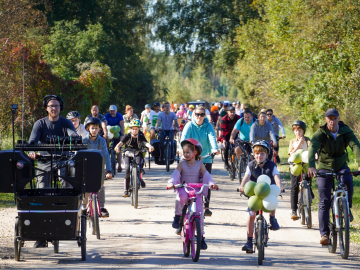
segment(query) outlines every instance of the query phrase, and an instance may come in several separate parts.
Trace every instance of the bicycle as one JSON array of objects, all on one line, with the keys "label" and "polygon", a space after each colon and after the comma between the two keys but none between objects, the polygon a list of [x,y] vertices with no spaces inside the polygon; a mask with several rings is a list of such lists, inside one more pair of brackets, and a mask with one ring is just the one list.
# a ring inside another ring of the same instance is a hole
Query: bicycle
[{"label": "bicycle", "polygon": [[343,259],[347,259],[349,254],[350,245],[350,230],[350,213],[348,199],[348,192],[345,190],[343,190],[343,182],[339,181],[338,182],[337,186],[335,186],[335,181],[339,176],[348,174],[352,174],[356,176],[360,175],[359,171],[355,172],[341,173],[334,173],[333,171],[328,173],[317,173],[317,177],[320,176],[327,176],[331,175],[334,179],[333,184],[333,194],[331,197],[330,215],[329,226],[330,230],[328,250],[331,253],[335,253],[337,245],[337,234],[339,234],[339,244],[341,256]]},{"label": "bicycle", "polygon": [[[181,237],[183,244],[183,252],[185,257],[189,257],[191,251],[192,260],[195,262],[199,261],[200,254],[202,235],[202,226],[201,217],[202,213],[196,212],[196,205],[198,198],[202,204],[202,198],[201,194],[205,186],[211,188],[213,187],[207,184],[195,183],[184,183],[175,185],[175,189],[182,188],[189,194],[189,200],[184,206],[182,210],[182,215],[180,219],[180,223]],[[197,193],[196,189],[200,189]],[[188,188],[192,189],[189,192]]]},{"label": "bicycle", "polygon": [[116,146],[113,139],[111,139],[109,143],[109,147],[108,151],[109,151],[111,166],[112,174],[113,178],[116,174],[117,155],[116,151],[114,150]]},{"label": "bicycle", "polygon": [[172,151],[171,149],[173,146],[173,142],[170,141],[170,139],[171,135],[175,132],[172,130],[163,130],[165,138],[164,141],[164,154],[166,166],[166,171],[169,172],[170,166],[170,162],[172,155],[171,156]]},{"label": "bicycle", "polygon": [[[277,163],[276,159],[277,155],[278,157],[277,152],[276,153],[273,146],[273,142],[271,141],[270,143],[271,147],[271,151],[272,157],[270,157],[270,159],[272,158],[274,163],[276,164]],[[279,140],[284,139],[281,137],[276,137],[277,141],[278,145],[279,144]]]},{"label": "bicycle", "polygon": [[[308,182],[305,178],[306,177],[306,173],[304,173],[300,175],[299,188],[298,200],[297,207],[300,219],[301,226],[302,225],[307,225],[307,228],[310,229],[312,228],[312,219],[311,206],[312,202],[311,191],[310,186]],[[287,163],[283,163],[279,165],[292,165],[295,163],[289,162]]]},{"label": "bicycle", "polygon": [[[135,150],[133,149],[124,149],[124,154],[128,156],[128,157],[132,157],[132,159],[130,163],[130,182],[129,191],[131,194],[131,205],[136,209],[138,206],[138,190],[140,189],[141,181],[141,174],[143,171],[141,167],[141,164],[137,164],[135,158],[134,158],[136,153],[142,153],[146,152],[146,149]],[[129,154],[126,153],[129,152]]]},{"label": "bicycle", "polygon": [[236,170],[235,161],[236,158],[235,149],[232,145],[232,144],[229,143],[228,156],[228,172],[231,180],[232,182],[235,178],[235,174]]},{"label": "bicycle", "polygon": [[235,166],[238,179],[240,184],[241,184],[242,179],[242,175],[245,173],[247,165],[251,160],[251,153],[247,153],[246,148],[247,150],[247,145],[250,145],[251,147],[251,143],[246,141],[241,141],[241,143],[243,154],[242,154],[239,159],[235,153]]},{"label": "bicycle", "polygon": [[89,221],[89,227],[92,228],[92,234],[97,236],[97,239],[100,239],[100,231],[99,218],[102,217],[99,198],[97,193],[90,193],[89,201],[87,207],[87,218]]}]

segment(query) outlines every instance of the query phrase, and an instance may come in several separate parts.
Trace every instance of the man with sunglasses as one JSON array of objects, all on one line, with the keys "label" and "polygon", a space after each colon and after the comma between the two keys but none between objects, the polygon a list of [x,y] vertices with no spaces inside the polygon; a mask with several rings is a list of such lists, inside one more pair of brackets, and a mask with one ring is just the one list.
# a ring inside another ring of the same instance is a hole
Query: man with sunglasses
[{"label": "man with sunglasses", "polygon": [[[271,109],[267,109],[266,113],[268,122],[272,125],[275,135],[277,139],[280,137],[279,134],[279,129],[280,129],[282,134],[282,138],[284,138],[286,137],[285,130],[281,122],[278,118],[273,115],[273,110]],[[276,154],[276,159],[277,163],[280,163],[280,158],[278,154],[279,148],[279,144],[277,144],[276,148],[274,145],[274,151],[277,155]]]},{"label": "man with sunglasses", "polygon": [[231,106],[228,109],[228,114],[221,119],[220,128],[221,132],[220,137],[221,143],[223,144],[224,148],[224,157],[225,161],[224,168],[227,170],[229,167],[228,160],[228,156],[230,144],[230,140],[231,134],[237,121],[240,119],[240,116],[235,113],[235,107]]},{"label": "man with sunglasses", "polygon": [[[172,131],[177,131],[173,129],[175,124],[176,129],[179,129],[179,125],[177,119],[177,117],[175,113],[170,111],[170,103],[165,101],[164,106],[164,111],[159,113],[155,127],[155,129],[158,133],[160,122],[161,124],[161,131],[163,131],[159,133],[160,145],[161,150],[160,153],[159,161],[162,162],[164,157],[164,147],[165,137],[169,135],[170,141],[172,142],[174,138],[174,132],[169,132]],[[172,158],[173,157],[175,153],[171,153]]]}]

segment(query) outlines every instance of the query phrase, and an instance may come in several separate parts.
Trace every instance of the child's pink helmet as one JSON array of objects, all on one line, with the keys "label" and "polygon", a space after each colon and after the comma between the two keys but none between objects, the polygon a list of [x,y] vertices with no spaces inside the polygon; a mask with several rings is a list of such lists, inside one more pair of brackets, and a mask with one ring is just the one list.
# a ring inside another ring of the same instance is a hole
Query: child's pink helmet
[{"label": "child's pink helmet", "polygon": [[203,149],[201,144],[198,140],[191,138],[187,139],[186,139],[181,142],[181,147],[183,147],[185,142],[188,142],[194,145],[197,149],[197,150],[201,156],[201,154]]}]

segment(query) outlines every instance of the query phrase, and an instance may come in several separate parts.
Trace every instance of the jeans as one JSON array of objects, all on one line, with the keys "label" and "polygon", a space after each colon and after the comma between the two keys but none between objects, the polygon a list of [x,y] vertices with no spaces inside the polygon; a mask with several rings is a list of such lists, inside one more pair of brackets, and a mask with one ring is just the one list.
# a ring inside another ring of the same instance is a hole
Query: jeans
[{"label": "jeans", "polygon": [[[125,173],[124,186],[124,190],[128,190],[129,189],[130,179],[130,164],[132,161],[132,157],[125,156],[124,160],[125,164]],[[143,155],[142,153],[138,153],[134,158],[136,159],[136,163],[141,165],[140,166],[142,169],[143,167]]]},{"label": "jeans", "polygon": [[[46,174],[38,176],[37,177],[37,188],[51,188],[51,180],[50,173],[46,173]],[[62,169],[58,170],[57,168],[62,166],[64,165],[66,161],[54,161],[53,164],[53,169],[54,173],[61,175],[64,175],[64,169]],[[51,171],[51,162],[38,162],[38,163],[37,167],[42,170],[46,170],[44,171],[49,172]],[[63,188],[72,188],[70,184],[61,178],[59,178],[59,182],[60,181]],[[37,171],[36,175],[42,174],[45,172],[38,170]]]},{"label": "jeans", "polygon": [[[204,206],[206,208],[210,207],[209,206],[211,194],[211,189],[208,189],[208,194],[205,200],[203,201],[205,201]],[[212,163],[204,163],[206,169],[211,175],[212,167]]]},{"label": "jeans", "polygon": [[[299,184],[301,176],[295,176],[290,173],[291,181],[291,195],[290,199],[291,205],[291,209],[296,211],[297,209],[298,198],[299,192]],[[311,188],[311,177],[306,176],[305,180],[307,180]]]},{"label": "jeans", "polygon": [[[329,218],[330,218],[329,214],[331,203],[331,199],[333,183],[333,176],[329,176],[325,177],[318,177],[317,182],[319,194],[319,226],[321,237],[325,234],[329,235],[330,232],[329,227]],[[349,207],[352,208],[353,186],[353,179],[351,174],[346,174],[348,175],[343,175],[338,178],[342,181],[345,185],[343,189],[348,191],[348,195]],[[340,169],[337,173],[341,173],[350,172],[349,167],[345,166]],[[327,170],[321,169],[318,172],[323,173],[331,172]]]},{"label": "jeans", "polygon": [[230,142],[226,141],[225,142],[224,153],[224,157],[225,161],[224,161],[226,165],[230,165],[228,163],[229,152]]},{"label": "jeans", "polygon": [[160,152],[160,157],[164,158],[165,157],[164,153],[165,145],[164,146],[165,141],[165,137],[168,135],[171,143],[171,159],[174,155],[173,151],[174,145],[173,147],[174,139],[174,132],[171,130],[164,130],[159,132],[160,146],[161,151]]}]

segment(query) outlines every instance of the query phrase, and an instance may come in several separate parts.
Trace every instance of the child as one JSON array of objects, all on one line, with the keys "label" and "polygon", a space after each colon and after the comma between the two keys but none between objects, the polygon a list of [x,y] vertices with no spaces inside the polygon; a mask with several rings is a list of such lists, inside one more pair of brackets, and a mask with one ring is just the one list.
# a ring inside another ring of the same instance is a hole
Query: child
[{"label": "child", "polygon": [[[83,143],[88,145],[88,149],[96,149],[101,150],[101,154],[104,159],[105,156],[106,172],[106,179],[112,179],[111,166],[110,157],[107,148],[106,140],[98,134],[100,130],[101,126],[101,122],[98,118],[94,117],[89,117],[85,123],[85,129],[90,132],[83,138]],[[104,208],[105,200],[105,188],[103,185],[98,192],[99,196],[101,212],[102,217],[109,217],[108,211]],[[86,215],[86,210],[88,199],[89,193],[86,193],[83,202],[82,209]]]},{"label": "child", "polygon": [[[282,191],[280,176],[275,163],[268,159],[270,148],[269,143],[264,140],[259,140],[254,143],[253,148],[254,157],[255,159],[248,164],[243,180],[240,186],[240,192],[244,193],[244,187],[246,183],[250,180],[256,182],[258,177],[263,174],[269,176],[271,180],[271,184],[276,184]],[[257,213],[248,209],[249,215],[247,223],[247,243],[243,246],[242,250],[248,253],[252,253],[253,249],[252,244],[252,239],[254,227],[254,221]],[[280,228],[275,217],[275,210],[270,213],[270,222],[271,226],[269,228],[273,230],[279,230]]]},{"label": "child", "polygon": [[[207,171],[203,163],[200,161],[202,149],[202,145],[195,139],[190,138],[180,142],[183,150],[183,154],[185,161],[180,162],[177,168],[172,175],[169,181],[167,186],[169,189],[174,188],[174,185],[181,184],[182,182],[191,183],[199,183],[210,184],[213,188],[217,188],[217,186],[214,182],[211,176]],[[175,203],[175,215],[172,227],[176,229],[180,229],[180,219],[182,212],[184,206],[188,199],[188,195],[183,188],[175,190],[177,191],[177,197]],[[203,206],[202,202],[197,203],[197,211],[201,213],[202,225],[202,232],[204,235],[203,225],[204,227],[204,219]],[[201,249],[208,249],[203,236],[201,243]],[[207,197],[207,192],[208,190],[204,188],[203,196]]]},{"label": "child", "polygon": [[[297,120],[293,123],[292,128],[296,138],[291,140],[289,146],[289,150],[288,155],[292,156],[291,155],[300,149],[307,151],[310,144],[310,138],[304,136],[306,129],[306,124],[302,121]],[[300,176],[293,176],[290,171],[291,181],[291,207],[292,211],[291,215],[291,219],[295,221],[301,218],[297,214],[297,204],[298,200],[299,186]],[[311,177],[306,176],[305,180],[306,179],[310,185],[310,189],[312,198],[314,198],[313,192],[311,188]]]},{"label": "child", "polygon": [[[136,119],[131,121],[129,125],[129,129],[130,133],[126,134],[119,143],[115,146],[115,151],[119,153],[122,146],[123,145],[127,146],[124,148],[130,148],[136,150],[141,150],[145,146],[149,148],[149,151],[153,151],[153,148],[150,143],[148,143],[144,135],[144,133],[140,132],[140,128],[141,124],[139,120]],[[124,160],[126,171],[125,170],[124,189],[125,189],[123,197],[129,197],[130,172],[130,157],[126,155]],[[140,151],[134,155],[137,164],[141,164],[141,168],[143,165],[143,155]],[[147,186],[142,178],[142,174],[140,174],[141,186],[143,189]]]},{"label": "child", "polygon": [[183,118],[183,120],[181,120],[181,124],[179,126],[179,130],[182,131],[183,131],[183,130],[185,126],[186,122]]}]

